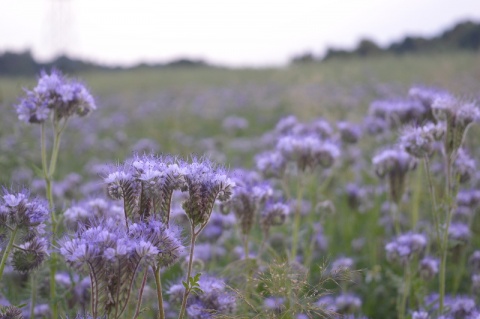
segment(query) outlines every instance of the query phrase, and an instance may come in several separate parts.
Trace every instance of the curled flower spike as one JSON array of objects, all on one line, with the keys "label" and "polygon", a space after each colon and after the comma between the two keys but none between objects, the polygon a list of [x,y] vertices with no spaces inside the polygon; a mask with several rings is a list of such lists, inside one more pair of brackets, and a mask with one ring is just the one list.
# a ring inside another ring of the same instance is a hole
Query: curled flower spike
[{"label": "curled flower spike", "polygon": [[32,240],[18,246],[15,250],[12,257],[12,265],[14,269],[20,272],[28,272],[37,269],[42,263],[48,255],[48,249],[49,245],[46,239],[38,237],[34,237]]},{"label": "curled flower spike", "polygon": [[420,262],[419,267],[419,273],[422,279],[427,280],[431,280],[437,275],[439,271],[439,267],[440,263],[439,259],[427,256],[423,258]]},{"label": "curled flower spike", "polygon": [[327,168],[332,166],[336,158],[338,158],[340,154],[338,147],[332,143],[327,141],[323,141],[317,136],[312,135],[304,136],[289,135],[281,138],[277,144],[276,148],[287,160],[295,162],[299,171],[305,171],[307,168],[311,170],[315,169],[318,165]]},{"label": "curled flower spike", "polygon": [[151,216],[160,216],[165,224],[169,223],[172,197],[174,190],[178,190],[185,187],[185,183],[184,179],[185,169],[183,166],[178,164],[176,158],[166,156],[144,155],[142,156],[136,155],[131,159],[126,161],[123,165],[116,167],[109,172],[104,179],[107,184],[108,194],[114,199],[123,199],[124,203],[126,221],[129,217],[137,220],[140,218],[147,218]]},{"label": "curled flower spike", "polygon": [[433,141],[439,140],[444,134],[445,129],[443,125],[439,124],[427,123],[426,125],[419,127],[408,127],[404,128],[402,133],[400,137],[400,143],[403,148],[411,155],[417,158],[423,158],[429,156],[433,152],[434,148]]},{"label": "curled flower spike", "polygon": [[53,119],[58,120],[70,117],[74,115],[84,116],[96,109],[95,101],[84,85],[78,81],[68,80],[59,70],[53,70],[50,74],[42,72],[37,85],[32,91],[26,91],[26,96],[15,106],[16,108],[19,120],[29,123],[42,123],[49,118],[51,113],[55,114]]},{"label": "curled flower spike", "polygon": [[423,122],[430,111],[421,103],[415,100],[381,100],[372,102],[369,109],[369,113],[372,117],[386,121],[390,127],[398,127],[399,125],[414,122]]},{"label": "curled flower spike", "polygon": [[262,212],[260,220],[260,224],[265,236],[268,237],[270,228],[271,226],[275,226],[282,225],[285,221],[290,211],[290,207],[282,203],[277,203],[267,202],[266,206]]},{"label": "curled flower spike", "polygon": [[380,152],[372,160],[376,174],[381,178],[387,175],[389,183],[390,195],[394,203],[399,203],[404,193],[406,176],[408,171],[415,169],[416,165],[416,160],[405,151],[398,149],[391,149]]},{"label": "curled flower spike", "polygon": [[354,144],[358,142],[361,136],[362,132],[360,127],[348,122],[338,122],[337,125],[338,128],[341,136],[342,141],[349,144]]},{"label": "curled flower spike", "polygon": [[101,218],[111,218],[123,223],[124,223],[124,212],[122,206],[113,201],[100,198],[94,198],[79,202],[66,210],[63,214],[66,227],[72,230],[77,230],[80,224],[89,225],[91,221]]},{"label": "curled flower spike", "polygon": [[234,181],[227,177],[225,169],[221,167],[216,167],[211,161],[204,159],[193,159],[192,163],[185,165],[185,191],[188,191],[189,197],[182,205],[193,226],[199,226],[204,227],[208,221],[212,212],[213,207],[217,199],[223,202],[229,200],[233,192],[233,188],[235,185]]},{"label": "curled flower spike", "polygon": [[475,161],[464,149],[460,148],[457,153],[457,156],[454,162],[454,170],[458,178],[460,183],[465,183],[471,180],[471,178],[475,175],[476,171],[476,165]]},{"label": "curled flower spike", "polygon": [[432,105],[432,111],[437,121],[446,121],[445,151],[451,161],[455,159],[458,150],[462,144],[468,129],[471,124],[478,121],[480,118],[480,111],[475,103],[463,101],[450,95],[444,95],[437,98]]},{"label": "curled flower spike", "polygon": [[285,157],[278,151],[267,151],[256,156],[256,167],[265,177],[270,178],[280,178],[284,175],[287,163]]},{"label": "curled flower spike", "polygon": [[86,270],[90,277],[92,287],[91,291],[92,295],[91,312],[95,318],[99,315],[111,315],[115,318],[119,318],[127,306],[138,269],[143,265],[151,265],[169,266],[178,259],[183,247],[178,237],[178,231],[170,230],[161,222],[154,220],[132,224],[128,230],[124,224],[112,219],[101,219],[95,221],[91,221],[90,224],[79,228],[74,238],[66,238],[60,241],[60,251],[69,265],[80,270]]},{"label": "curled flower spike", "polygon": [[48,204],[45,201],[38,198],[29,198],[29,194],[27,190],[24,190],[20,192],[16,192],[10,191],[4,188],[3,190],[4,194],[0,201],[0,220],[4,223],[12,228],[20,227],[21,228],[26,229],[38,226],[47,221],[49,216]]},{"label": "curled flower spike", "polygon": [[236,185],[236,189],[231,201],[230,200],[229,205],[233,211],[237,219],[240,224],[240,228],[242,235],[248,235],[253,227],[255,221],[256,215],[267,199],[273,195],[273,189],[269,184],[261,182],[261,178],[257,173],[248,171],[238,170],[233,173],[233,178]]}]

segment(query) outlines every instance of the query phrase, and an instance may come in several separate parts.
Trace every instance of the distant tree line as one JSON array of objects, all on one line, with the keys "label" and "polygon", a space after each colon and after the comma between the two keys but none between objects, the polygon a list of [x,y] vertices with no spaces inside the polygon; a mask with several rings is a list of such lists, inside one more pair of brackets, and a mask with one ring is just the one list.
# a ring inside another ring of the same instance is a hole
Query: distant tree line
[{"label": "distant tree line", "polygon": [[480,47],[480,23],[469,21],[459,23],[452,28],[445,31],[439,35],[431,38],[426,38],[415,36],[408,36],[383,48],[370,39],[361,39],[355,49],[351,50],[346,50],[329,48],[323,58],[314,56],[311,52],[306,52],[298,55],[292,58],[292,63],[310,62],[340,58],[372,57],[389,54],[401,55],[406,54],[459,51],[479,51]]},{"label": "distant tree line", "polygon": [[[69,74],[88,71],[99,70],[108,70],[112,71],[126,69],[122,67],[111,67],[75,59],[62,55],[50,62],[44,63],[40,63],[35,60],[30,51],[26,51],[20,53],[6,52],[0,55],[0,76],[21,75],[30,75],[37,74],[42,70],[48,70],[54,67],[64,72]],[[183,67],[206,66],[209,65],[201,60],[196,60],[182,58],[163,64],[150,64],[142,63],[128,69],[152,68]]]}]

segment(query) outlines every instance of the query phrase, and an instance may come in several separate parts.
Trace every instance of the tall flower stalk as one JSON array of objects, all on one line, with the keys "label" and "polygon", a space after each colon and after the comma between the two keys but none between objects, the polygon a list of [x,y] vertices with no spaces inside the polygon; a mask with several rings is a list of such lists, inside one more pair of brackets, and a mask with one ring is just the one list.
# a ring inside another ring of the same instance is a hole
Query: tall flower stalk
[{"label": "tall flower stalk", "polygon": [[453,166],[456,158],[465,138],[469,126],[480,118],[480,112],[474,103],[466,102],[460,100],[450,95],[446,95],[438,98],[432,105],[432,111],[437,121],[445,123],[444,152],[445,174],[445,213],[443,219],[443,234],[440,245],[441,251],[440,273],[439,284],[439,311],[443,314],[445,301],[447,257],[448,251],[448,235],[455,203],[455,199],[458,191],[458,181],[453,174]]},{"label": "tall flower stalk", "polygon": [[184,289],[180,311],[179,315],[179,319],[184,318],[188,298],[190,293],[199,287],[199,274],[192,278],[192,272],[193,258],[196,239],[206,226],[210,218],[215,203],[218,199],[221,203],[230,199],[235,183],[227,177],[225,170],[220,167],[216,167],[213,163],[205,159],[193,159],[193,162],[186,166],[184,178],[185,180],[185,186],[181,189],[188,192],[188,199],[182,204],[190,223],[190,249],[186,279],[183,283]]},{"label": "tall flower stalk", "polygon": [[[46,196],[49,202],[52,234],[52,245],[56,246],[56,233],[58,224],[52,192],[52,185],[57,164],[62,133],[64,132],[70,117],[75,115],[84,116],[96,109],[94,99],[82,83],[69,80],[65,77],[58,70],[54,70],[49,74],[43,71],[39,79],[37,86],[31,91],[26,90],[26,96],[16,105],[16,109],[19,120],[29,123],[37,124],[41,124],[41,157],[43,177],[45,181],[46,189]],[[50,303],[53,319],[58,318],[58,311],[55,276],[57,268],[58,260],[57,254],[53,252],[50,259]],[[51,150],[50,157],[47,157],[47,125],[50,119],[53,133],[53,144]]]}]

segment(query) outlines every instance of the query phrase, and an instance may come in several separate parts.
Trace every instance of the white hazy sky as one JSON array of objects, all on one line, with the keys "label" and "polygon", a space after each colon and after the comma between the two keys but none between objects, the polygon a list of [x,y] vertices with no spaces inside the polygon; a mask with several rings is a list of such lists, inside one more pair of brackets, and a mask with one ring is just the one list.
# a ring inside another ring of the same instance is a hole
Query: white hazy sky
[{"label": "white hazy sky", "polygon": [[383,45],[409,34],[427,36],[434,35],[461,20],[470,19],[480,22],[480,0],[248,0],[26,0],[0,0],[0,52],[31,49],[37,59],[48,60],[62,51],[73,57],[86,59],[108,64],[133,64],[140,61],[163,62],[182,57],[203,59],[213,63],[234,66],[280,65],[286,63],[293,55],[307,51],[320,55],[329,47],[353,48],[361,37],[367,37]]}]

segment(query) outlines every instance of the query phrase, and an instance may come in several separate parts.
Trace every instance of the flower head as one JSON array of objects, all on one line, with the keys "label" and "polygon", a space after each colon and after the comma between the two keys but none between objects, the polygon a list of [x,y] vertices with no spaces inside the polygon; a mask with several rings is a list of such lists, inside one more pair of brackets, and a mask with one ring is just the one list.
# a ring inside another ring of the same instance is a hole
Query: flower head
[{"label": "flower head", "polygon": [[215,165],[210,161],[206,159],[198,159],[194,158],[192,162],[184,164],[185,172],[184,178],[186,186],[184,190],[188,191],[188,199],[183,203],[183,207],[187,215],[194,226],[207,224],[216,200],[223,202],[229,200],[232,195],[235,182],[228,177],[225,169]]},{"label": "flower head", "polygon": [[16,108],[19,120],[29,123],[42,123],[53,113],[56,120],[69,117],[75,114],[80,116],[84,116],[96,109],[95,101],[84,85],[80,82],[67,79],[59,70],[54,70],[49,74],[42,71],[37,86],[31,91],[26,91],[26,96],[15,106]]},{"label": "flower head", "polygon": [[412,233],[408,233],[399,236],[390,243],[386,244],[385,249],[387,254],[387,258],[391,261],[401,263],[399,264],[404,265],[408,263],[414,255],[418,255],[422,253],[427,244],[427,240],[426,236],[422,234]]}]

